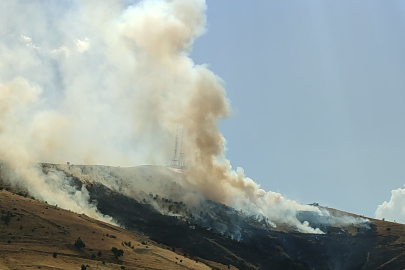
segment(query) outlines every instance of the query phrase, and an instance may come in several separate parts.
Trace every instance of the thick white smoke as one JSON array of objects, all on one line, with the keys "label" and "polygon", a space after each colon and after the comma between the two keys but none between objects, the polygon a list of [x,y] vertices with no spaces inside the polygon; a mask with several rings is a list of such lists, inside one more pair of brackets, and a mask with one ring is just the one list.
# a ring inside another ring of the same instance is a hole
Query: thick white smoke
[{"label": "thick white smoke", "polygon": [[22,1],[0,1],[0,142],[0,157],[12,171],[1,175],[9,181],[23,185],[35,196],[73,210],[98,215],[94,207],[86,203],[86,189],[77,194],[64,185],[63,176],[56,173],[45,175],[31,162],[39,162],[118,165],[163,164],[170,158],[174,132],[177,125],[184,127],[186,152],[189,164],[188,180],[195,184],[206,198],[221,202],[239,208],[247,208],[276,222],[290,224],[301,232],[322,233],[319,229],[312,228],[296,219],[296,211],[313,211],[324,214],[316,207],[302,205],[284,198],[278,193],[264,191],[252,180],[246,177],[242,169],[233,170],[224,155],[224,139],[218,129],[218,119],[228,117],[229,107],[221,80],[204,65],[195,65],[189,55],[194,40],[205,31],[205,19],[206,3],[202,0],[140,1],[128,6],[118,0],[104,1],[71,1],[62,2]]},{"label": "thick white smoke", "polygon": [[375,217],[379,219],[383,218],[387,220],[399,222],[405,224],[405,188],[399,188],[391,191],[391,197],[389,202],[385,201],[380,205],[377,208],[375,212]]}]

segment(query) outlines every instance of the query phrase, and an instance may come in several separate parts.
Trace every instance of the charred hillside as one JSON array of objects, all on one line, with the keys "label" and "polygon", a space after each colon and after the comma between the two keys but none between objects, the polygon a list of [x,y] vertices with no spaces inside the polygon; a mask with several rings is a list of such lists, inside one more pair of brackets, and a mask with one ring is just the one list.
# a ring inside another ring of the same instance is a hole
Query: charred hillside
[{"label": "charred hillside", "polygon": [[[186,254],[227,265],[233,265],[241,269],[354,269],[399,269],[405,265],[405,244],[402,236],[397,234],[405,232],[404,226],[398,224],[374,222],[369,230],[359,230],[353,233],[338,227],[329,227],[329,234],[317,235],[277,231],[262,227],[259,222],[239,215],[225,206],[210,202],[223,211],[216,212],[217,219],[201,223],[198,219],[186,218],[179,216],[164,216],[148,204],[142,203],[118,193],[111,191],[100,185],[94,185],[88,188],[93,199],[98,201],[98,208],[102,213],[113,217],[121,224],[129,230],[141,233],[156,241],[175,248]],[[225,222],[230,228],[236,221],[240,230],[240,241],[231,238],[234,231],[222,232],[212,228],[219,227],[220,222]],[[386,227],[385,231],[379,227]],[[392,228],[396,227],[395,233]]]},{"label": "charred hillside", "polygon": [[[164,194],[154,194],[146,189],[137,191],[144,197],[136,199],[98,183],[82,183],[79,179],[71,177],[80,189],[82,184],[86,185],[92,201],[97,202],[97,207],[100,212],[110,216],[127,229],[140,233],[191,256],[198,256],[205,260],[218,262],[227,265],[233,265],[241,269],[374,269],[389,269],[405,266],[402,255],[405,250],[400,232],[405,230],[401,225],[373,220],[369,227],[359,227],[352,224],[338,225],[328,225],[311,212],[301,212],[296,215],[298,219],[319,227],[327,234],[305,234],[296,232],[286,225],[281,227],[272,228],[264,217],[257,216],[253,217],[225,205],[210,201],[203,201],[201,207],[189,206],[185,202],[175,200],[174,193],[190,192],[179,183],[185,180],[183,175],[173,174],[163,167],[143,167],[143,176],[150,182],[154,179],[172,192]],[[337,216],[342,216],[346,213],[329,209]],[[114,177],[119,178],[120,173],[114,172]],[[397,228],[395,232],[389,226]],[[159,178],[165,179],[162,183]]]},{"label": "charred hillside", "polygon": [[[95,206],[100,213],[111,217],[125,229],[148,238],[167,247],[178,254],[207,264],[213,268],[223,269],[222,266],[240,269],[317,269],[321,270],[392,269],[401,269],[405,267],[405,225],[370,219],[366,225],[350,223],[360,217],[332,209],[327,209],[332,216],[319,216],[316,212],[304,211],[298,212],[296,218],[302,222],[308,222],[310,226],[319,228],[326,234],[317,234],[299,233],[287,223],[274,227],[268,219],[260,215],[253,215],[216,202],[202,199],[198,193],[182,174],[175,173],[162,166],[146,166],[130,168],[95,166],[73,166],[69,167],[49,164],[43,164],[40,169],[46,174],[58,173],[63,174],[65,183],[75,192],[86,190],[88,194],[88,203]],[[199,198],[197,204],[189,196]],[[348,222],[339,224],[335,220]]]},{"label": "charred hillside", "polygon": [[88,189],[93,199],[97,200],[98,204],[98,209],[104,214],[112,216],[127,229],[141,233],[149,237],[153,240],[164,244],[173,247],[174,250],[179,250],[188,256],[201,258],[208,261],[214,261],[222,264],[235,266],[240,269],[266,269],[265,265],[272,265],[272,269],[309,269],[307,265],[299,261],[287,257],[280,249],[280,245],[279,241],[263,241],[259,238],[267,236],[256,233],[258,229],[247,222],[245,229],[249,237],[249,241],[239,241],[233,240],[228,236],[217,231],[208,229],[189,219],[184,218],[180,216],[167,216],[160,213],[148,204],[142,203],[118,193],[109,191],[105,187],[98,185],[94,185]]},{"label": "charred hillside", "polygon": [[377,245],[378,239],[375,233],[375,227],[365,232],[352,235],[347,233],[341,234],[313,235],[300,233],[275,231],[261,227],[257,221],[244,218],[231,211],[225,206],[217,206],[224,210],[217,212],[218,220],[212,222],[225,222],[225,220],[231,220],[239,222],[241,233],[241,241],[234,240],[228,235],[200,225],[197,219],[193,220],[175,216],[164,216],[149,205],[141,203],[120,194],[110,191],[99,185],[95,185],[89,188],[93,198],[98,201],[98,208],[102,213],[112,216],[127,229],[142,233],[154,240],[176,248],[187,254],[198,256],[206,260],[213,261],[228,265],[233,265],[241,269],[363,269],[374,269],[366,267],[368,254],[372,250],[369,248]]}]

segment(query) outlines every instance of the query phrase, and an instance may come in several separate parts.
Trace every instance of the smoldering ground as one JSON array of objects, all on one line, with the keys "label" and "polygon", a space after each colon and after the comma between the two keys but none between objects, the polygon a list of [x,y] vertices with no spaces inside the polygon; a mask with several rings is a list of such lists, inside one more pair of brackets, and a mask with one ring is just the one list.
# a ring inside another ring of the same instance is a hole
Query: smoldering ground
[{"label": "smoldering ground", "polygon": [[[25,187],[33,196],[75,211],[102,218],[94,205],[88,203],[86,190],[72,190],[66,184],[66,176],[57,171],[44,172],[36,164],[43,162],[64,164],[69,161],[75,164],[99,164],[129,166],[136,164],[164,164],[170,157],[175,129],[179,125],[184,128],[184,147],[188,163],[187,181],[201,194],[193,199],[203,198],[223,203],[239,209],[247,209],[254,214],[268,218],[273,225],[277,223],[288,223],[299,231],[310,233],[323,233],[320,229],[312,227],[296,218],[297,211],[312,211],[324,216],[328,214],[313,206],[303,205],[284,198],[278,193],[264,191],[240,169],[234,170],[225,156],[224,139],[218,128],[219,119],[228,117],[230,108],[221,80],[204,65],[196,65],[189,56],[194,40],[205,32],[207,6],[204,0],[138,1],[130,6],[118,0],[104,1],[71,1],[61,3],[33,1],[26,2],[0,1],[0,150],[0,158],[7,165],[2,177],[13,184]],[[136,198],[131,179],[127,179],[121,186],[111,186]],[[84,174],[96,181],[106,181],[102,173]]]}]

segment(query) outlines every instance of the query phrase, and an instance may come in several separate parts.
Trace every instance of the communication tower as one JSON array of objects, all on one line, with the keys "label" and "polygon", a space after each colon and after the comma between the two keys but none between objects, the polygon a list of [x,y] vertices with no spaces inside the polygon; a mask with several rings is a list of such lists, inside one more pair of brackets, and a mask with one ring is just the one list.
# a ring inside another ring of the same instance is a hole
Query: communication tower
[{"label": "communication tower", "polygon": [[179,131],[178,126],[176,130],[175,143],[174,152],[172,158],[170,166],[177,168],[184,168],[186,167],[185,154],[183,151],[183,144],[184,128],[182,129],[181,134],[180,147],[180,151],[178,151]]}]

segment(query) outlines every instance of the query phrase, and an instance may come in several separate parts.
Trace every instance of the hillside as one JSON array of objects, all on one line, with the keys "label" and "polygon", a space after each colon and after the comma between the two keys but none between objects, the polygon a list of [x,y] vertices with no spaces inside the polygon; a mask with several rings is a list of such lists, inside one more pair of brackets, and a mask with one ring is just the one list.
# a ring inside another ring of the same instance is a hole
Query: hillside
[{"label": "hillside", "polygon": [[[122,266],[128,269],[212,269],[201,262],[196,263],[196,259],[190,259],[171,251],[171,248],[157,243],[146,238],[112,225],[89,218],[84,215],[74,213],[3,190],[0,193],[0,208],[3,216],[11,213],[11,219],[7,226],[3,220],[0,224],[0,269],[4,270],[11,269],[80,269],[82,264],[91,266],[87,269],[121,269]],[[124,255],[117,260],[111,250],[112,246],[124,250]],[[74,243],[80,237],[87,247],[80,249],[75,247]],[[123,242],[131,242],[131,247],[122,245]],[[52,257],[56,251],[57,257]],[[92,254],[96,255],[92,260]],[[101,256],[97,255],[101,252]]]},{"label": "hillside", "polygon": [[[254,269],[307,270],[372,270],[377,269],[388,270],[405,268],[405,225],[373,219],[364,221],[363,217],[333,209],[317,206],[329,212],[331,216],[321,216],[315,212],[303,211],[297,213],[296,218],[322,230],[325,234],[300,233],[286,223],[273,228],[264,217],[251,215],[223,204],[203,199],[187,180],[185,175],[176,173],[163,166],[145,166],[126,168],[99,166],[85,166],[42,164],[41,168],[45,175],[56,174],[62,175],[66,185],[76,190],[86,189],[89,194],[89,201],[96,205],[98,211],[113,218],[121,228],[92,219],[82,214],[76,214],[56,207],[5,191],[0,192],[0,209],[13,214],[9,225],[0,224],[2,239],[0,261],[0,269],[53,269],[79,269],[83,263],[94,269],[137,269],[231,269],[250,270]],[[124,251],[124,255],[117,260],[111,251],[114,246]],[[87,246],[81,250],[73,246],[79,236]],[[54,252],[58,253],[57,259],[51,256]],[[123,243],[131,241],[131,248]],[[23,195],[24,191],[13,189]],[[100,250],[102,256],[96,256]],[[97,258],[91,259],[93,253]]]}]

